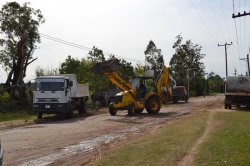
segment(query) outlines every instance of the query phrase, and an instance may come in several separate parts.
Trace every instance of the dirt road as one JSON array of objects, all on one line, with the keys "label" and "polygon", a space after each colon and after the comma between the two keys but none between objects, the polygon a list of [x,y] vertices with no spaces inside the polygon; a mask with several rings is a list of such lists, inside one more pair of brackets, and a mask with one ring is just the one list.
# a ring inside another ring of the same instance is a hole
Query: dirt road
[{"label": "dirt road", "polygon": [[108,111],[92,116],[82,117],[78,117],[68,120],[62,120],[53,122],[41,122],[43,123],[8,129],[4,129],[0,130],[0,135],[5,152],[4,161],[4,165],[79,165],[90,162],[93,154],[97,154],[100,146],[111,144],[113,142],[121,140],[126,140],[130,134],[137,133],[143,130],[145,131],[150,130],[150,127],[155,126],[164,122],[171,120],[189,113],[195,113],[196,111],[219,110],[223,110],[223,102],[224,96],[211,96],[206,98],[200,97],[190,99],[189,103],[185,104],[172,104],[164,106],[163,107],[158,115],[149,115],[144,111],[142,115],[138,115],[131,117],[127,116],[127,112],[125,111],[118,112],[118,116],[109,116]]}]

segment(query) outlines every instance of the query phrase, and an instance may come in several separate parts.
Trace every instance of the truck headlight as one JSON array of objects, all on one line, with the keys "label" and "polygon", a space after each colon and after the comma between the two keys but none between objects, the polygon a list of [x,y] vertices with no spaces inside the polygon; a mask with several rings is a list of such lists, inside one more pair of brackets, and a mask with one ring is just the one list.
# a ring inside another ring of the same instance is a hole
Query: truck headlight
[{"label": "truck headlight", "polygon": [[34,104],[33,106],[34,108],[38,108],[38,105]]}]

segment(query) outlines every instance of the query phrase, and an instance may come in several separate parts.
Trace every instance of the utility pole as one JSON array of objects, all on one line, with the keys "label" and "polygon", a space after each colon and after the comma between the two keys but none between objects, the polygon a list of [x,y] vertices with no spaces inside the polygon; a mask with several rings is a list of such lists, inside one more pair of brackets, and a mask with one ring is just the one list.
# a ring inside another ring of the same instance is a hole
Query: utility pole
[{"label": "utility pole", "polygon": [[242,58],[239,60],[245,60],[247,63],[248,70],[248,74],[246,75],[250,76],[250,72],[249,61],[249,54],[247,54],[247,58]]},{"label": "utility pole", "polygon": [[233,44],[232,41],[230,44],[226,43],[222,45],[218,44],[218,47],[223,46],[225,47],[225,53],[226,67],[226,78],[228,75],[227,62],[227,49],[228,47],[226,46],[229,46]]},{"label": "utility pole", "polygon": [[250,72],[249,59],[249,54],[247,54],[247,58],[248,68],[248,76],[250,76]]},{"label": "utility pole", "polygon": [[232,13],[232,18],[235,18],[245,16],[250,15],[250,12],[247,13],[245,10],[241,15],[240,11],[237,15],[233,14]]},{"label": "utility pole", "polygon": [[188,96],[190,96],[190,88],[189,81],[190,77],[189,72],[189,67],[187,71],[188,84]]},{"label": "utility pole", "polygon": [[[204,73],[204,81],[205,79],[204,88],[204,98],[206,95],[206,75],[209,73]],[[207,79],[208,79],[208,78],[207,77]]]},{"label": "utility pole", "polygon": [[[239,11],[237,15],[236,16],[233,12],[232,17],[233,18],[235,18],[245,16],[250,15],[250,12],[246,13],[248,12],[245,11],[241,14]],[[249,63],[249,54],[247,54],[247,58],[239,59],[242,60],[246,60],[247,61],[248,69],[248,76],[250,76],[250,72]]]},{"label": "utility pole", "polygon": [[237,71],[235,67],[234,70],[234,76],[237,76]]}]

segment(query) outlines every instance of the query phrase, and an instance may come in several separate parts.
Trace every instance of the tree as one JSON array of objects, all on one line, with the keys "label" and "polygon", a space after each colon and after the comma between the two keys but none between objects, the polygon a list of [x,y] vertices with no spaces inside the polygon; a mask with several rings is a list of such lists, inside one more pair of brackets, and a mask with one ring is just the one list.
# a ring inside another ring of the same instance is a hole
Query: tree
[{"label": "tree", "polygon": [[209,93],[223,93],[224,91],[224,79],[222,78],[218,75],[213,72],[210,72],[208,75],[208,80],[207,78],[209,89]]},{"label": "tree", "polygon": [[94,62],[96,63],[97,62],[101,62],[105,61],[105,57],[103,51],[102,50],[97,48],[98,47],[93,46],[92,50],[90,51],[89,51],[88,55],[89,53],[88,59],[89,59]]},{"label": "tree", "polygon": [[174,43],[173,47],[175,50],[175,52],[170,61],[170,65],[172,69],[175,73],[174,77],[175,77],[178,86],[179,85],[185,85],[187,86],[188,77],[189,77],[190,83],[190,89],[196,91],[192,94],[198,95],[202,95],[203,91],[201,87],[206,88],[202,85],[204,84],[198,86],[197,83],[201,84],[201,79],[204,75],[204,64],[200,61],[204,58],[205,54],[202,54],[201,51],[202,47],[197,44],[192,44],[191,40],[187,40],[184,44],[183,42],[183,38],[180,34],[176,37],[177,41]]},{"label": "tree", "polygon": [[148,45],[147,46],[146,51],[145,49],[144,53],[146,57],[146,62],[148,63],[148,67],[146,64],[145,69],[150,69],[154,70],[155,79],[156,78],[157,78],[164,65],[164,61],[163,56],[161,53],[161,49],[158,49],[155,44],[152,40],[150,40]]},{"label": "tree", "polygon": [[107,60],[116,59],[120,62],[119,63],[117,68],[117,72],[118,71],[122,74],[125,79],[129,79],[128,78],[135,75],[134,71],[134,67],[133,67],[131,62],[127,62],[125,59],[119,58],[118,58],[114,55],[110,55],[110,58]]},{"label": "tree", "polygon": [[65,74],[76,73],[74,74],[78,73],[79,68],[80,66],[80,62],[81,64],[80,60],[76,59],[73,58],[69,55],[67,59],[61,64],[59,70],[60,74]]},{"label": "tree", "polygon": [[143,75],[144,73],[144,66],[139,64],[136,64],[135,68],[134,66],[134,71],[135,75]]},{"label": "tree", "polygon": [[0,63],[8,73],[8,76],[5,84],[5,88],[11,89],[14,87],[16,87],[14,91],[10,91],[12,99],[19,99],[24,97],[23,89],[24,85],[23,79],[25,78],[26,74],[27,67],[38,58],[33,58],[33,54],[36,48],[37,48],[36,43],[40,43],[40,36],[38,30],[39,25],[45,22],[40,10],[36,10],[30,7],[28,2],[21,5],[16,2],[7,2],[2,8],[0,12],[0,27],[3,38],[0,39],[0,44],[3,48],[0,52]]},{"label": "tree", "polygon": [[59,74],[59,70],[51,67],[52,68],[45,68],[37,67],[35,71],[36,78],[37,77],[47,75],[55,75]]}]

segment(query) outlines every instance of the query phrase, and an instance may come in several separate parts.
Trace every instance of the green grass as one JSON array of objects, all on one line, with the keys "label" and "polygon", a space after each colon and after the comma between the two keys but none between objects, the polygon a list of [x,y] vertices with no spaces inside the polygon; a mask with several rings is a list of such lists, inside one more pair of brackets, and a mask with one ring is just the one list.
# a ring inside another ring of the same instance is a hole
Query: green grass
[{"label": "green grass", "polygon": [[215,165],[241,165],[243,166],[250,165],[250,112],[231,112],[229,113],[217,113],[214,119],[221,121],[222,123],[208,139],[204,144],[202,144],[195,159],[195,165],[202,165],[206,166]]},{"label": "green grass", "polygon": [[3,122],[17,120],[28,120],[36,118],[36,116],[35,115],[31,115],[27,113],[23,112],[14,112],[10,111],[12,112],[8,112],[2,113],[0,111],[0,122]]},{"label": "green grass", "polygon": [[175,165],[185,155],[188,150],[196,140],[204,131],[206,125],[206,121],[208,117],[208,113],[204,112],[184,117],[173,122],[172,124],[166,125],[157,132],[148,135],[144,137],[139,138],[128,144],[123,146],[120,148],[111,152],[111,153],[95,164],[99,166],[117,166],[127,165],[132,166],[140,166],[171,165]]}]

